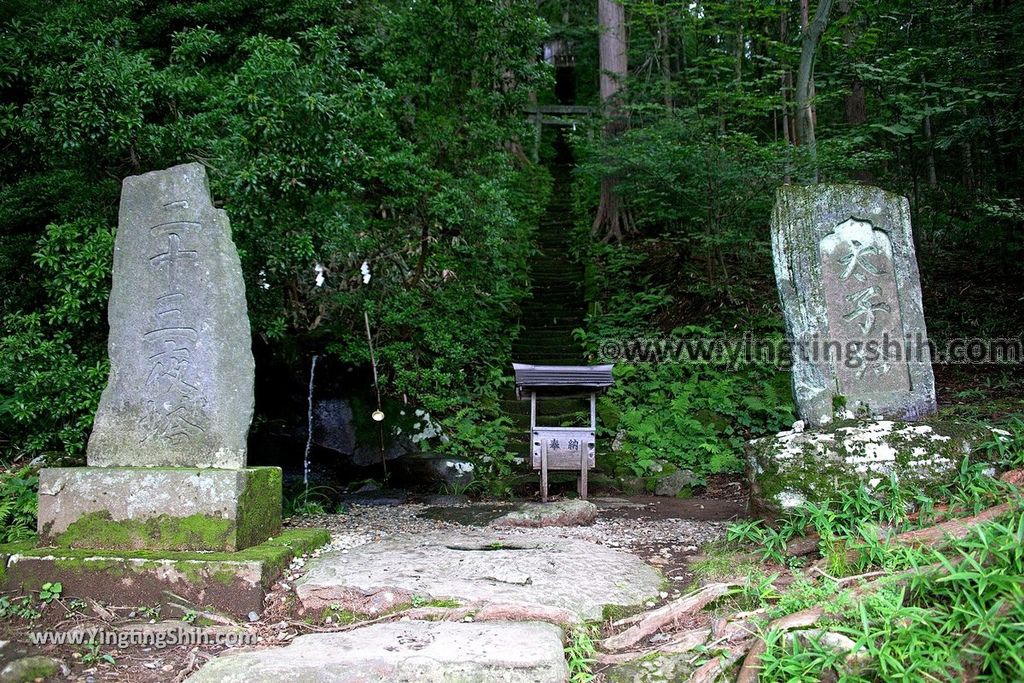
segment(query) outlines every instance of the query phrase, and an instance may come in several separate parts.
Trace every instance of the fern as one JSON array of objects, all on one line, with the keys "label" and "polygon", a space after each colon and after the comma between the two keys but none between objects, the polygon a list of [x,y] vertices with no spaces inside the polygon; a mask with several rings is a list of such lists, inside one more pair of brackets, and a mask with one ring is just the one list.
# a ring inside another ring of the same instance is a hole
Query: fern
[{"label": "fern", "polygon": [[26,540],[35,535],[37,507],[38,478],[29,467],[17,471],[0,474],[0,543],[5,543]]}]

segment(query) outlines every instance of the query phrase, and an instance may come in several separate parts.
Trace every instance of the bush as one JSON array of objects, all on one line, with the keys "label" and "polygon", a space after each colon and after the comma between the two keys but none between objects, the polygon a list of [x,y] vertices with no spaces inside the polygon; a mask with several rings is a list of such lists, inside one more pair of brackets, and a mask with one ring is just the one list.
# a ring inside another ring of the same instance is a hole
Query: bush
[{"label": "bush", "polygon": [[[549,178],[514,154],[516,140],[529,137],[519,106],[549,75],[534,53],[546,30],[532,3],[397,3],[288,0],[258,6],[237,0],[148,5],[94,0],[13,6],[0,43],[0,86],[10,98],[0,110],[0,127],[9,143],[0,148],[0,222],[18,229],[11,239],[0,237],[0,272],[23,279],[26,288],[0,287],[7,311],[0,346],[0,444],[6,456],[52,452],[80,456],[104,378],[103,324],[118,187],[115,179],[196,159],[208,166],[214,198],[228,211],[243,265],[253,332],[282,358],[304,358],[312,350],[354,365],[368,362],[362,315],[370,313],[385,395],[407,396],[439,418],[453,415],[495,368],[507,368],[518,301],[528,292],[525,264],[530,233],[546,198]],[[31,244],[39,245],[35,264],[22,260]]]}]

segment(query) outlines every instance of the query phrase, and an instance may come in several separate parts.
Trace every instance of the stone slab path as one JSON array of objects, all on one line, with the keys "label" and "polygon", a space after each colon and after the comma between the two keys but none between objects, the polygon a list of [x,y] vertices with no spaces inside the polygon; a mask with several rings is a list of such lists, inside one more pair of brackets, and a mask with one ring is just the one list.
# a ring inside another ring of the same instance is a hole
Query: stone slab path
[{"label": "stone slab path", "polygon": [[[597,517],[590,525],[535,528],[494,528],[495,519],[531,506],[472,504],[443,509],[414,505],[391,507],[353,507],[344,515],[329,515],[303,521],[332,530],[332,544],[306,558],[296,559],[270,598],[282,602],[298,597],[314,620],[332,606],[376,616],[408,603],[422,605],[392,619],[329,633],[295,637],[283,623],[253,652],[221,654],[188,680],[197,683],[213,681],[328,681],[517,682],[567,681],[562,627],[601,617],[604,605],[654,605],[691,581],[684,571],[677,576],[676,561],[697,552],[700,545],[724,536],[721,511],[711,510],[707,519],[701,517],[705,501],[595,499]],[[581,511],[549,505],[549,511],[561,514]],[[677,586],[668,585],[652,564]]]},{"label": "stone slab path", "polygon": [[582,540],[534,535],[527,537],[498,531],[439,531],[418,535],[398,534],[379,543],[363,545],[350,550],[325,553],[308,564],[305,576],[296,584],[296,594],[308,610],[333,606],[375,616],[416,598],[426,600],[453,599],[463,603],[532,608],[555,608],[580,621],[600,619],[605,605],[635,606],[657,597],[664,581],[659,572],[635,556]]},{"label": "stone slab path", "polygon": [[561,628],[545,623],[466,623],[409,621],[371,625],[348,632],[306,635],[296,638],[288,647],[230,654],[214,659],[188,679],[188,683],[364,683],[383,681],[394,683],[441,681],[448,683],[560,683],[568,680],[568,671],[564,655]]}]

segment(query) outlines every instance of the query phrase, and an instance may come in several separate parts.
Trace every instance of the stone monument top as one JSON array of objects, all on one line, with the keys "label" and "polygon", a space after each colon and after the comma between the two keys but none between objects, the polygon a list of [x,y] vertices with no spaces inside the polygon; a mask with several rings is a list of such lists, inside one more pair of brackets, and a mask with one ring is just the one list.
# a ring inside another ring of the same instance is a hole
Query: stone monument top
[{"label": "stone monument top", "polygon": [[194,162],[124,179],[115,245],[112,289],[108,307],[110,372],[88,445],[87,457],[89,466],[160,466],[242,468],[246,466],[246,443],[254,402],[254,365],[243,278],[227,215],[213,206],[204,167]]}]

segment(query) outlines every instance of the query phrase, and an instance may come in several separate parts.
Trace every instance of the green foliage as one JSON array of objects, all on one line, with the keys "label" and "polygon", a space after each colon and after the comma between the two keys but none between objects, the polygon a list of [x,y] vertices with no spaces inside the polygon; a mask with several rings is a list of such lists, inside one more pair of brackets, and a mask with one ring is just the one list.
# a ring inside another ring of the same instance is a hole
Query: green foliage
[{"label": "green foliage", "polygon": [[[895,556],[879,563],[897,570],[916,567],[906,587],[898,580],[866,596],[859,596],[831,581],[816,582],[801,577],[781,596],[766,596],[770,618],[814,606],[827,606],[827,614],[818,631],[792,638],[777,630],[765,634],[766,650],[762,658],[760,676],[766,680],[817,681],[829,670],[838,673],[838,680],[850,683],[897,680],[959,680],[970,672],[973,681],[1019,681],[1024,675],[1024,660],[1019,653],[1020,625],[1024,619],[1024,513],[1019,508],[1002,519],[986,524],[945,551],[924,550],[902,555],[889,550]],[[850,652],[828,645],[821,636],[826,630],[847,637],[855,644]]]},{"label": "green foliage", "polygon": [[0,473],[0,543],[8,543],[32,538],[36,532],[38,478],[33,470],[27,467],[16,471]]},{"label": "green foliage", "polygon": [[[105,374],[103,310],[109,285],[111,243],[120,177],[196,159],[207,165],[215,198],[227,209],[243,263],[254,335],[285,360],[315,349],[354,365],[368,361],[362,313],[371,314],[384,394],[409,396],[439,419],[454,414],[494,368],[507,368],[517,303],[528,292],[525,268],[529,234],[547,197],[548,176],[510,152],[528,130],[518,107],[549,76],[534,54],[546,29],[531,3],[417,3],[284,0],[260,7],[238,0],[201,0],[153,6],[94,0],[11,7],[0,40],[0,85],[8,96],[0,110],[0,128],[8,142],[0,152],[0,221],[14,229],[0,240],[0,274],[24,279],[25,288],[0,286],[6,312],[0,344],[0,448],[6,456],[47,453],[80,457]],[[317,264],[326,276],[321,286],[314,281]],[[25,258],[36,248],[34,266]]]},{"label": "green foliage", "polygon": [[295,491],[288,492],[283,496],[282,505],[282,515],[287,516],[293,516],[304,517],[317,516],[326,514],[331,505],[332,499],[337,493],[334,489],[324,486],[314,486],[310,487],[298,486]]},{"label": "green foliage", "polygon": [[1024,468],[1024,421],[1018,416],[1014,416],[1005,426],[1003,430],[993,430],[991,439],[979,446],[985,452],[987,461],[996,463],[1001,467],[1007,469],[1017,469]]},{"label": "green foliage", "polygon": [[61,582],[45,582],[41,587],[39,593],[40,600],[44,603],[48,603],[61,597],[63,588]]},{"label": "green foliage", "polygon": [[[837,491],[834,497],[817,504],[809,503],[788,511],[771,527],[762,520],[750,520],[732,524],[727,531],[727,540],[757,548],[763,560],[790,565],[796,560],[787,554],[787,543],[813,533],[819,537],[819,552],[827,561],[829,575],[837,577],[848,575],[854,569],[866,570],[873,566],[892,566],[906,561],[914,554],[902,555],[903,549],[890,547],[884,540],[887,535],[936,524],[934,498],[921,491],[907,489],[893,476],[870,491],[863,486],[853,491]],[[990,466],[985,463],[973,463],[966,457],[956,477],[938,493],[938,500],[947,501],[949,515],[972,515],[1000,501],[1018,496],[1016,489],[990,476]],[[848,550],[856,550],[860,556],[855,568],[847,563]]]},{"label": "green foliage", "polygon": [[33,604],[30,596],[25,596],[20,598],[4,596],[0,596],[0,619],[8,619],[15,617],[26,620],[34,620],[40,617],[41,613]]},{"label": "green foliage", "polygon": [[590,683],[597,678],[592,670],[597,652],[595,640],[598,632],[596,625],[584,624],[575,627],[570,631],[568,641],[565,650],[569,671],[569,679],[571,683]]},{"label": "green foliage", "polygon": [[90,639],[86,644],[85,651],[81,653],[81,662],[87,666],[91,666],[103,663],[114,665],[116,661],[113,655],[109,653],[102,653],[101,648],[102,644],[94,640]]},{"label": "green foliage", "polygon": [[101,221],[76,220],[47,226],[34,257],[45,292],[45,305],[38,311],[8,313],[4,319],[4,330],[0,338],[0,424],[0,449],[12,456],[54,453],[76,458],[81,456],[97,399],[106,379],[107,369],[103,336],[102,314],[108,293],[113,234]]},{"label": "green foliage", "polygon": [[620,415],[616,429],[624,431],[622,452],[632,458],[631,465],[636,474],[645,474],[659,458],[689,469],[700,475],[741,471],[744,442],[749,438],[780,430],[793,421],[792,408],[784,394],[778,390],[772,375],[755,369],[743,373],[710,367],[664,364],[618,365],[616,371],[617,387],[611,390],[605,400],[616,405]]},{"label": "green foliage", "polygon": [[[653,356],[650,362],[619,362],[615,369],[616,384],[599,401],[602,435],[620,440],[620,455],[635,475],[648,474],[659,459],[691,470],[698,475],[740,471],[745,440],[783,429],[794,421],[789,389],[774,366],[728,363],[726,359],[687,360],[668,353]],[[644,349],[645,339],[662,336],[652,324],[671,302],[663,287],[651,286],[650,277],[632,276],[645,257],[640,252],[625,247],[596,247],[603,269],[595,279],[595,290],[609,293],[588,317],[586,330],[577,333],[589,355],[598,359],[610,352],[628,353]],[[709,327],[687,326],[675,330],[665,338],[683,347],[683,340],[692,340],[700,346],[724,336]]]}]

